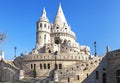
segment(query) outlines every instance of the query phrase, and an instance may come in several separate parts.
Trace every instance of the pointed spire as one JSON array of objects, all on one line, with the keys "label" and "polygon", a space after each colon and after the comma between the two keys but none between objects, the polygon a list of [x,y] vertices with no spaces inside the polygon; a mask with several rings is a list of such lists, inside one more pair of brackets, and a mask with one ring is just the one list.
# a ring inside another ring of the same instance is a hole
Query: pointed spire
[{"label": "pointed spire", "polygon": [[46,11],[45,8],[43,8],[42,15],[40,19],[40,21],[47,21],[48,22],[49,21],[46,15]]},{"label": "pointed spire", "polygon": [[40,18],[46,18],[46,12],[45,8],[43,8],[42,17]]},{"label": "pointed spire", "polygon": [[58,25],[59,27],[68,26],[67,22],[62,9],[61,4],[60,2],[59,5],[58,10],[56,16],[56,17],[54,21],[54,25]]}]

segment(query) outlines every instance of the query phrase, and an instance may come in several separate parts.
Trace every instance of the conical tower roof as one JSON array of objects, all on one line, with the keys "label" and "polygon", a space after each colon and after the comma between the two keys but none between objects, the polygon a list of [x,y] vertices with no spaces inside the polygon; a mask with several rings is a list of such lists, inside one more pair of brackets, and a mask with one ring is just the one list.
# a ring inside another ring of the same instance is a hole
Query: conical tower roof
[{"label": "conical tower roof", "polygon": [[59,26],[61,28],[65,26],[68,26],[67,22],[62,9],[61,4],[59,4],[58,10],[55,18],[54,23],[55,26]]},{"label": "conical tower roof", "polygon": [[41,15],[40,21],[45,21],[49,22],[49,21],[46,15],[46,12],[45,7],[42,12],[42,17]]}]

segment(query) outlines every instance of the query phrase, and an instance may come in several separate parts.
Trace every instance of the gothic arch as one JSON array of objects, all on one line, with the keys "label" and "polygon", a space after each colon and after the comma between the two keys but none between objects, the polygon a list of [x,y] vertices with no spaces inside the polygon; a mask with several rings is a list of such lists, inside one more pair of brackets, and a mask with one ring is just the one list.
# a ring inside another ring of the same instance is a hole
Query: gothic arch
[{"label": "gothic arch", "polygon": [[106,76],[107,78],[106,73],[103,73],[102,76],[102,83],[107,83],[107,81]]}]

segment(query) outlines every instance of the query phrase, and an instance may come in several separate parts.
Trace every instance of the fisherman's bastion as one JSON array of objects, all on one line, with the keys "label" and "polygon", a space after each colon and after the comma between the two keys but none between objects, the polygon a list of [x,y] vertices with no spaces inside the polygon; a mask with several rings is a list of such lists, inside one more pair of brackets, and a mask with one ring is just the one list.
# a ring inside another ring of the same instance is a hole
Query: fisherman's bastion
[{"label": "fisherman's bastion", "polygon": [[36,45],[34,49],[30,52],[28,53],[26,52],[16,57],[16,55],[13,61],[4,59],[4,53],[5,52],[1,51],[0,62],[0,83],[28,83],[120,83],[120,50],[118,50],[110,51],[110,47],[106,45],[106,52],[103,56],[98,56],[96,52],[95,53],[93,57],[91,57],[90,47],[89,46],[81,45],[80,44],[76,42],[76,38],[75,33],[70,29],[73,28],[69,26],[65,17],[60,3],[53,23],[49,22],[49,20],[47,17],[45,7],[39,20],[37,21],[36,26]]}]

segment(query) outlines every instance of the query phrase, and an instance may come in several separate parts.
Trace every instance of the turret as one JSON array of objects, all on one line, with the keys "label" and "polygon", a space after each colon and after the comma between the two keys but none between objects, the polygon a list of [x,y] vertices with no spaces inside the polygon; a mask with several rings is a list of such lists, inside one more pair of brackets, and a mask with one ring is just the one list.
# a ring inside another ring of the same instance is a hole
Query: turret
[{"label": "turret", "polygon": [[59,6],[54,20],[51,33],[52,34],[52,38],[51,42],[53,42],[57,44],[64,43],[65,42],[69,42],[69,41],[73,43],[76,43],[76,38],[74,32],[71,31],[71,28],[68,24],[65,17],[62,9],[61,4],[59,4]]},{"label": "turret", "polygon": [[62,9],[61,4],[59,4],[58,10],[56,16],[54,20],[54,28],[61,29],[67,28],[69,31],[69,28],[65,17]]},{"label": "turret", "polygon": [[39,49],[44,47],[46,45],[44,44],[50,43],[50,27],[51,27],[48,19],[46,15],[46,11],[44,7],[42,14],[42,15],[38,22],[37,23],[36,39],[36,47],[39,51]]}]

